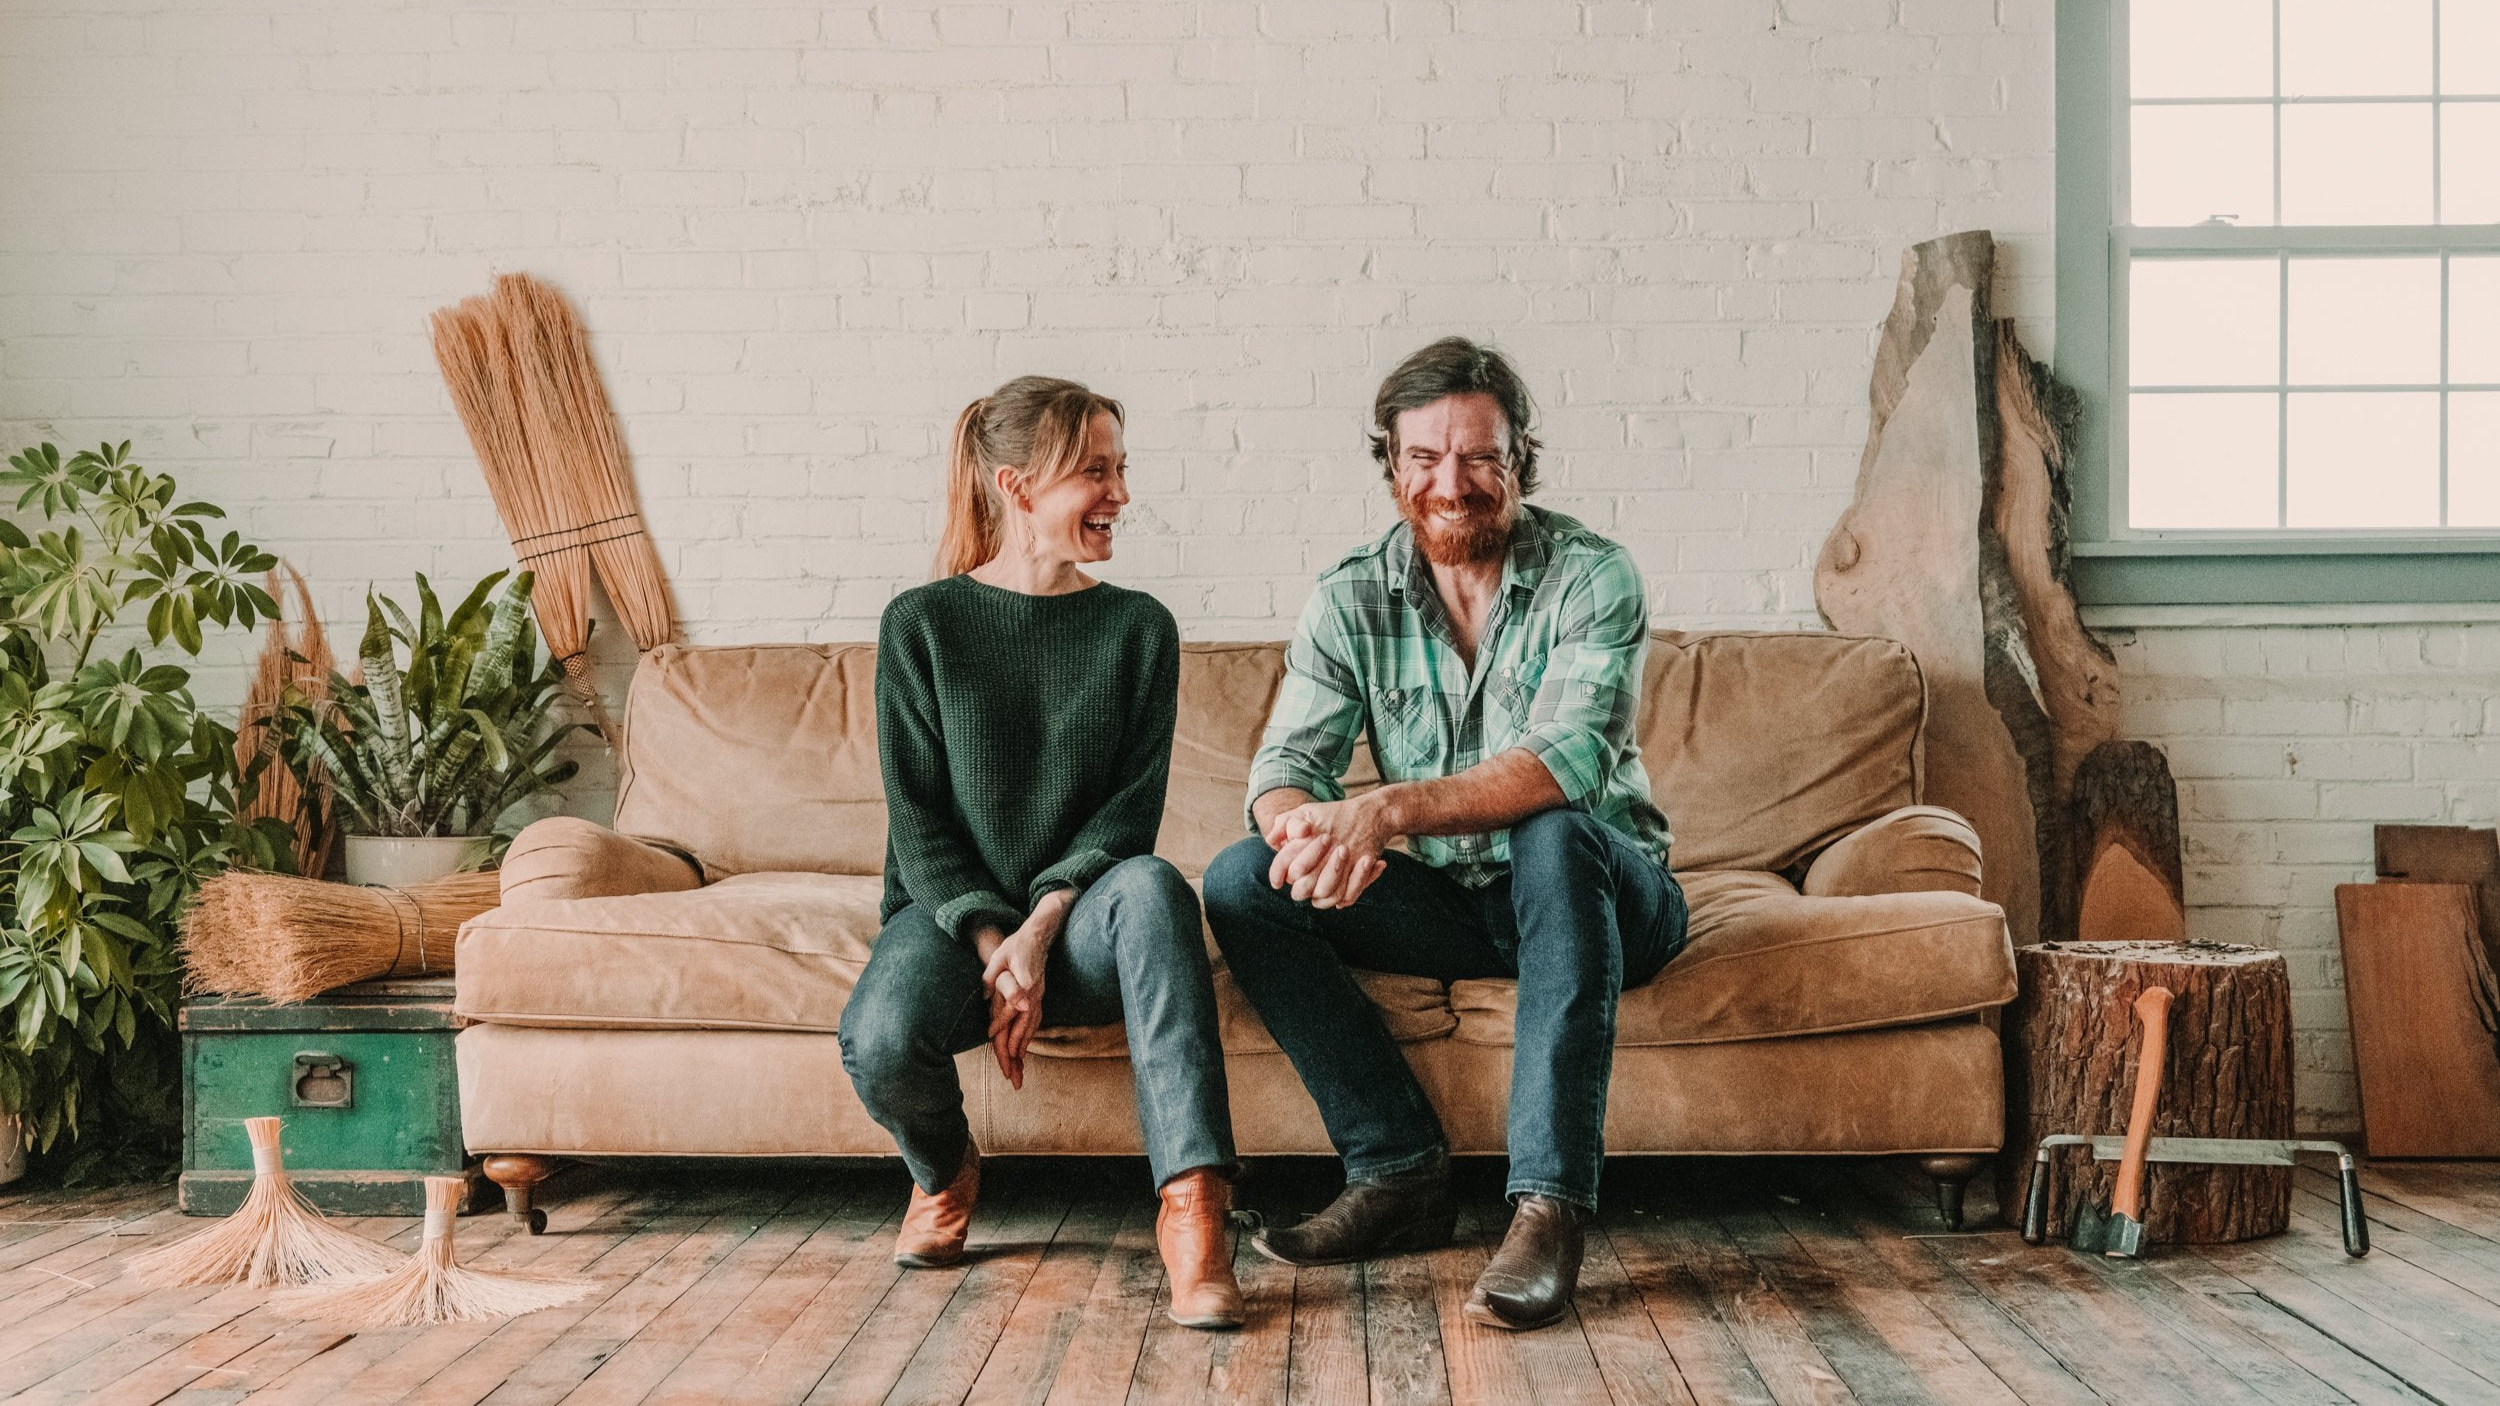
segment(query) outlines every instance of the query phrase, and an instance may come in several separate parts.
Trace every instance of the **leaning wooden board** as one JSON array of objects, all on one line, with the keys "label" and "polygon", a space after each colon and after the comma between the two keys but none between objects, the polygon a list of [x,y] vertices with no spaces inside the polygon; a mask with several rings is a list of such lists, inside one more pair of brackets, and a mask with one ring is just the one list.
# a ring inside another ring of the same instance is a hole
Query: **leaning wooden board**
[{"label": "leaning wooden board", "polygon": [[500,1200],[466,1155],[460,1125],[450,978],[375,981],[348,986],[311,1001],[277,1006],[254,998],[208,997],[186,1001],[179,1016],[184,1088],[185,1148],[178,1200],[189,1215],[224,1215],[241,1203],[254,1175],[242,1121],[258,1115],[284,1118],[283,1153],[293,1183],[323,1212],[353,1215],[418,1215],[424,1211],[424,1177],[458,1175],[469,1179],[463,1210],[481,1209]]},{"label": "leaning wooden board", "polygon": [[2492,1013],[2480,998],[2491,975],[2480,944],[2476,890],[2469,885],[2403,882],[2341,885],[2336,892],[2348,1008],[2355,1050],[2367,1150],[2373,1158],[2500,1157],[2500,1049],[2495,1048]]}]

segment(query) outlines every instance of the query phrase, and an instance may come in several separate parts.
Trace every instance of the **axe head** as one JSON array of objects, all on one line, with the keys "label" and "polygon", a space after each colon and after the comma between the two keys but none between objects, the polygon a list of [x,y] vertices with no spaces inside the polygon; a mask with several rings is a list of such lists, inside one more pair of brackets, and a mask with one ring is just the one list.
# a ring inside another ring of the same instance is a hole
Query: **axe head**
[{"label": "axe head", "polygon": [[2140,1220],[2122,1213],[2109,1211],[2087,1200],[2076,1204],[2072,1247],[2079,1251],[2121,1258],[2139,1258],[2144,1242],[2144,1226]]}]

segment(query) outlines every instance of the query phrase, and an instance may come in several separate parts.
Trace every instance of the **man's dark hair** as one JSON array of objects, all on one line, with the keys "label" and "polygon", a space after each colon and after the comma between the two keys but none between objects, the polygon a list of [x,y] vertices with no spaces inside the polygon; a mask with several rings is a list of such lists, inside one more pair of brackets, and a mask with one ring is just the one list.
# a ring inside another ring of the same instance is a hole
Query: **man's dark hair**
[{"label": "man's dark hair", "polygon": [[1369,447],[1386,478],[1394,478],[1397,449],[1395,430],[1398,415],[1456,394],[1481,393],[1493,397],[1506,419],[1513,467],[1517,473],[1522,497],[1534,492],[1537,486],[1537,451],[1541,444],[1531,432],[1535,414],[1533,399],[1518,372],[1498,350],[1455,335],[1438,340],[1410,355],[1382,383],[1375,398]]}]

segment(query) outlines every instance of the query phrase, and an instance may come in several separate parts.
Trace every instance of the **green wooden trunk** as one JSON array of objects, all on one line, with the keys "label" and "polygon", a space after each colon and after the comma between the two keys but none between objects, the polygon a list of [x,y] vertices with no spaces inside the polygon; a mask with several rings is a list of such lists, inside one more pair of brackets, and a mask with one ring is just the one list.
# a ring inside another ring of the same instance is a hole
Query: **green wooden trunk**
[{"label": "green wooden trunk", "polygon": [[282,1147],[286,1169],[299,1191],[324,1212],[349,1215],[422,1215],[425,1176],[462,1175],[469,1183],[462,1210],[479,1209],[500,1197],[464,1152],[454,1051],[453,982],[445,977],[371,982],[345,987],[308,1002],[283,1007],[240,996],[186,1000],[179,1016],[183,1058],[185,1149],[178,1204],[191,1215],[226,1215],[241,1203],[253,1178],[244,1119],[272,1115],[285,1119]]}]

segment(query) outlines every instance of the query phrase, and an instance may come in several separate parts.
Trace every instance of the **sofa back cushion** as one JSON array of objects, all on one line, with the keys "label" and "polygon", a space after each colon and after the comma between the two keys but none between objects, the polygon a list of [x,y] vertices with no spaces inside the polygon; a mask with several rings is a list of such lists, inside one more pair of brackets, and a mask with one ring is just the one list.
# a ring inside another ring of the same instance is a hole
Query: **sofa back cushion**
[{"label": "sofa back cushion", "polygon": [[615,829],[682,849],[700,861],[708,880],[754,872],[881,873],[887,827],[874,708],[875,646],[863,644],[698,647],[670,644],[643,655],[629,697]]},{"label": "sofa back cushion", "polygon": [[1917,799],[1921,788],[1924,682],[1911,652],[1896,641],[1813,632],[1659,632],[1655,633],[1646,659],[1639,740],[1657,800],[1670,821],[1676,869],[1783,871],[1853,830]]},{"label": "sofa back cushion", "polygon": [[1184,644],[1180,675],[1180,697],[1169,787],[1157,852],[1195,878],[1220,850],[1245,834],[1244,797],[1250,764],[1283,675],[1283,648],[1269,643]]},{"label": "sofa back cushion", "polygon": [[[1678,870],[1784,870],[1856,828],[1917,799],[1925,687],[1909,651],[1892,641],[1807,632],[1657,633],[1646,661],[1640,741],[1659,801],[1673,827]],[[659,647],[642,657],[627,709],[616,829],[693,854],[711,879],[753,872],[880,873],[885,820],[874,711],[875,647],[864,644]],[[1282,643],[1185,643],[1171,781],[1158,852],[1193,876],[1240,835],[1248,770],[1284,672]],[[1369,748],[1358,748],[1346,785],[1356,793],[1378,783]]]}]

